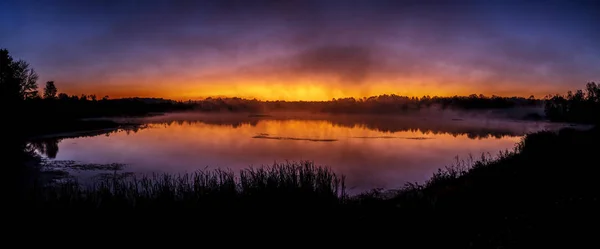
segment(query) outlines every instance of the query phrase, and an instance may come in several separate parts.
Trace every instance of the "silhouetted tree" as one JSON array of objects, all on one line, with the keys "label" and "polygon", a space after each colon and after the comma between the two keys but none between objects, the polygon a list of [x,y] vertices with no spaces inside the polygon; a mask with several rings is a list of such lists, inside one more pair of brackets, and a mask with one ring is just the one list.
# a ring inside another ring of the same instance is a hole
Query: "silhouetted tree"
[{"label": "silhouetted tree", "polygon": [[38,96],[37,83],[38,76],[34,69],[32,69],[28,63],[22,60],[15,61],[6,49],[0,49],[0,98],[6,102],[14,102],[34,98]]},{"label": "silhouetted tree", "polygon": [[70,97],[66,94],[65,93],[61,93],[59,94],[58,95],[58,99],[62,101],[66,101],[69,100]]},{"label": "silhouetted tree", "polygon": [[600,122],[600,89],[594,81],[586,84],[585,94],[583,90],[577,90],[574,94],[571,90],[565,95],[555,95],[547,97],[545,105],[545,111],[546,115],[550,120],[571,122],[594,123]]},{"label": "silhouetted tree", "polygon": [[54,81],[49,81],[45,83],[47,84],[46,85],[44,89],[44,93],[43,94],[45,99],[56,99],[57,97],[57,93],[58,91],[54,83]]},{"label": "silhouetted tree", "polygon": [[594,82],[590,82],[586,84],[586,93],[588,100],[588,101],[592,102],[596,102],[596,103],[600,102],[600,85],[599,85]]}]

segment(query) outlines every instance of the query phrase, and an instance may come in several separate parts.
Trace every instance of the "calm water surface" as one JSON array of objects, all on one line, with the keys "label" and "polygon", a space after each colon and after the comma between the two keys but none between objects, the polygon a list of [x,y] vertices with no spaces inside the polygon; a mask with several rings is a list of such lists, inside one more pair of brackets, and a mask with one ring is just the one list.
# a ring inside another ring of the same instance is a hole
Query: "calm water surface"
[{"label": "calm water surface", "polygon": [[[456,157],[467,160],[470,154],[477,158],[483,153],[495,155],[501,150],[512,149],[525,133],[546,129],[557,129],[557,125],[540,122],[520,122],[496,119],[437,117],[331,116],[319,115],[305,116],[269,116],[209,114],[170,114],[162,116],[140,119],[147,126],[135,131],[120,131],[94,136],[67,138],[54,141],[57,150],[49,153],[53,160],[71,160],[83,163],[105,164],[110,163],[127,164],[121,171],[139,173],[163,172],[174,173],[192,172],[197,170],[221,168],[237,170],[253,166],[269,165],[275,162],[310,160],[319,165],[328,166],[347,177],[347,184],[352,192],[358,192],[374,188],[395,188],[403,186],[407,182],[424,182],[438,169],[456,162]],[[85,178],[98,173],[94,171],[76,170],[71,173],[76,177]]]}]

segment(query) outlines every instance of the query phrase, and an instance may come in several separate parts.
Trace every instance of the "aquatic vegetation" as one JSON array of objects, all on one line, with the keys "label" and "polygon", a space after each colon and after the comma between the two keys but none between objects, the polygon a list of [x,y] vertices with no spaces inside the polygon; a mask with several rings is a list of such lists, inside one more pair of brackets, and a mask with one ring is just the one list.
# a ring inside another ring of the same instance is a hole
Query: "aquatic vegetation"
[{"label": "aquatic vegetation", "polygon": [[108,174],[89,185],[80,184],[75,180],[51,184],[38,189],[44,193],[41,200],[34,200],[39,204],[46,206],[76,206],[102,208],[105,204],[112,207],[116,203],[122,207],[142,207],[158,205],[190,205],[200,207],[211,206],[257,204],[266,202],[272,205],[277,204],[310,205],[324,203],[330,205],[341,203],[346,196],[343,176],[339,176],[327,168],[315,166],[313,162],[305,161],[303,162],[290,162],[257,168],[250,168],[241,171],[237,174],[229,170],[198,171],[193,173],[173,175],[167,174],[138,175],[134,174],[117,174],[112,177]]}]

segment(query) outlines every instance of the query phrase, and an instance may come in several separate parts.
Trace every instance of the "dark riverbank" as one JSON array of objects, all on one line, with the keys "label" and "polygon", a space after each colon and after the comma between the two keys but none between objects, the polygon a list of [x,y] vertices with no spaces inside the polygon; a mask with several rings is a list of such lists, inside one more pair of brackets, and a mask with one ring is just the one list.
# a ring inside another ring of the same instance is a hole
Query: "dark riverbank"
[{"label": "dark riverbank", "polygon": [[[237,177],[228,171],[184,176],[160,176],[138,180],[135,184],[126,180],[107,181],[100,183],[90,190],[73,184],[57,185],[38,190],[25,205],[32,207],[68,208],[81,211],[152,210],[157,220],[176,227],[180,224],[202,221],[204,225],[228,224],[234,226],[243,226],[253,224],[266,224],[270,227],[288,228],[300,226],[326,227],[349,235],[357,233],[364,237],[373,232],[394,233],[402,243],[408,245],[488,248],[532,246],[560,243],[581,243],[592,240],[598,218],[600,180],[596,179],[599,172],[597,154],[600,132],[597,127],[586,131],[564,129],[558,132],[541,132],[529,135],[512,151],[504,153],[495,160],[483,159],[465,168],[451,168],[441,171],[423,185],[409,185],[402,190],[383,193],[376,191],[358,196],[344,196],[343,178],[327,170],[309,164],[280,166],[269,169],[246,171]],[[126,217],[117,214],[111,221],[123,225]],[[171,219],[163,219],[164,215],[173,215]]]},{"label": "dark riverbank", "polygon": [[25,134],[28,139],[33,139],[46,137],[50,136],[55,137],[59,137],[63,134],[71,134],[78,133],[76,134],[92,133],[96,131],[105,131],[117,129],[121,127],[128,126],[137,125],[135,124],[123,124],[119,123],[109,120],[87,120],[74,119],[70,120],[54,120],[47,122],[45,122],[43,126],[36,127],[35,129],[27,129],[30,131]]}]

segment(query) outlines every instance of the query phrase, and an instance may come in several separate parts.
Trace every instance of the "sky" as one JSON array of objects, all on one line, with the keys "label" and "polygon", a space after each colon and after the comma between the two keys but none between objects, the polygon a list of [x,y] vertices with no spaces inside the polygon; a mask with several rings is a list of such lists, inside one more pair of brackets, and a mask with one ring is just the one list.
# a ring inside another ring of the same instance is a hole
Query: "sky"
[{"label": "sky", "polygon": [[476,94],[507,96],[542,96],[583,88],[587,82],[600,80],[600,1],[506,1],[358,0],[266,0],[146,1],[4,0],[0,2],[0,48],[7,48],[13,57],[28,61],[40,76],[39,84],[53,79],[60,92],[116,97],[159,97],[183,100],[219,96],[253,98],[268,100],[326,100],[345,97],[362,97],[383,94],[396,94],[412,96],[435,95],[446,96]]}]

